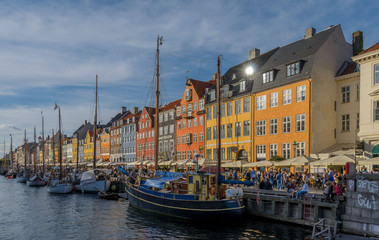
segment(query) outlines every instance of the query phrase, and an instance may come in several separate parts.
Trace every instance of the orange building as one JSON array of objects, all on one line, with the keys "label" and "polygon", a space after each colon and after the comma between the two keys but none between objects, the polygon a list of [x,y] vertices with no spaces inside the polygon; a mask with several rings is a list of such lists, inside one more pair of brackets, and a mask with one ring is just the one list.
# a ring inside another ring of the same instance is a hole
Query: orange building
[{"label": "orange building", "polygon": [[205,90],[214,86],[215,85],[215,81],[204,82],[192,79],[188,79],[186,83],[186,87],[179,106],[176,109],[176,134],[177,138],[176,140],[177,160],[192,159],[197,154],[204,154],[204,144],[205,108]]},{"label": "orange building", "polygon": [[154,140],[155,132],[154,134],[155,118],[155,108],[148,107],[144,107],[144,108],[138,121],[138,125],[137,138],[136,143],[137,149],[136,153],[137,161],[142,161],[149,160],[154,161]]},{"label": "orange building", "polygon": [[103,162],[108,161],[110,161],[110,137],[109,130],[104,128],[100,134],[99,138],[100,138],[100,158]]}]

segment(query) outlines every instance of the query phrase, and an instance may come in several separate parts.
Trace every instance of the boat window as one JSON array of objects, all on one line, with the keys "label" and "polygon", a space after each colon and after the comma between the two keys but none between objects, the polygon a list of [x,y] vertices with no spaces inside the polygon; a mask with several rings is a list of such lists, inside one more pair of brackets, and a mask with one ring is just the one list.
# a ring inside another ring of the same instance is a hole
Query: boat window
[{"label": "boat window", "polygon": [[207,179],[206,178],[202,178],[202,185],[206,185],[207,183]]},{"label": "boat window", "polygon": [[216,183],[215,177],[211,177],[210,180],[210,184],[213,185]]},{"label": "boat window", "polygon": [[196,186],[195,191],[196,193],[200,192],[200,186],[199,181],[196,181]]},{"label": "boat window", "polygon": [[189,183],[193,183],[193,176],[189,176]]}]

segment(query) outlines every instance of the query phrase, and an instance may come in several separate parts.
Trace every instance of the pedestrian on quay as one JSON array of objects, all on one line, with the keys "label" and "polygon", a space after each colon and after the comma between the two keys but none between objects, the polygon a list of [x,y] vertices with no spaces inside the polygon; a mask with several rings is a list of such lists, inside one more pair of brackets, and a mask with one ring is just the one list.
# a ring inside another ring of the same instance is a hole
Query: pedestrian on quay
[{"label": "pedestrian on quay", "polygon": [[297,192],[296,197],[297,201],[298,200],[302,199],[304,194],[308,193],[308,186],[307,182],[303,181],[303,185],[301,190]]},{"label": "pedestrian on quay", "polygon": [[264,189],[267,190],[273,190],[271,182],[269,179],[266,179],[265,183],[264,184]]},{"label": "pedestrian on quay", "polygon": [[250,172],[250,176],[253,183],[254,186],[255,184],[255,183],[257,175],[255,170],[253,168]]},{"label": "pedestrian on quay", "polygon": [[329,168],[328,178],[327,181],[332,182],[334,182],[334,171],[333,173],[332,168]]},{"label": "pedestrian on quay", "polygon": [[296,180],[294,180],[294,179],[290,181],[290,179],[288,179],[288,182],[286,186],[287,186],[287,192],[290,193],[294,192],[296,189]]},{"label": "pedestrian on quay", "polygon": [[333,188],[331,182],[328,181],[326,184],[326,186],[323,192],[323,193],[326,197],[326,199],[328,202],[332,201],[333,193]]},{"label": "pedestrian on quay", "polygon": [[335,181],[334,183],[333,181],[332,186],[333,184],[333,189],[334,191],[332,195],[335,196],[339,196],[343,195],[343,191],[342,190]]},{"label": "pedestrian on quay", "polygon": [[282,174],[280,169],[276,176],[277,191],[278,190],[283,190],[282,183]]}]

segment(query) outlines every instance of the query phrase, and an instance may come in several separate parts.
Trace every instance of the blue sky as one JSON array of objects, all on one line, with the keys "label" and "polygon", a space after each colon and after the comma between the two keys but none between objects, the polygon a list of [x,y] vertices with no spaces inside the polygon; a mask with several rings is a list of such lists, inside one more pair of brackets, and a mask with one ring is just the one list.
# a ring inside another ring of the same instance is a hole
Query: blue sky
[{"label": "blue sky", "polygon": [[306,28],[315,27],[317,32],[331,25],[341,24],[347,42],[351,43],[351,33],[357,30],[363,31],[365,49],[379,41],[378,24],[379,1],[374,0],[356,1],[349,0],[333,1],[324,0],[310,1],[261,1],[257,0],[221,1],[181,1],[177,0],[127,1],[31,1],[5,0],[0,2],[0,157],[3,157],[3,141],[6,140],[6,152],[9,152],[10,132],[14,137],[14,147],[23,143],[23,129],[27,130],[27,138],[31,141],[33,137],[33,127],[37,126],[37,133],[41,134],[41,109],[45,118],[45,133],[58,128],[57,112],[53,110],[55,101],[62,107],[63,132],[69,135],[86,120],[93,122],[95,82],[95,75],[99,74],[99,89],[100,121],[105,123],[124,106],[130,109],[135,106],[142,107],[151,103],[151,96],[148,95],[155,68],[155,58],[156,40],[158,33],[164,37],[160,62],[162,104],[181,98],[186,77],[208,81],[216,71],[216,60],[218,55],[223,55],[222,73],[231,67],[247,59],[249,50],[259,48],[262,53],[278,46],[282,46],[302,38]]}]

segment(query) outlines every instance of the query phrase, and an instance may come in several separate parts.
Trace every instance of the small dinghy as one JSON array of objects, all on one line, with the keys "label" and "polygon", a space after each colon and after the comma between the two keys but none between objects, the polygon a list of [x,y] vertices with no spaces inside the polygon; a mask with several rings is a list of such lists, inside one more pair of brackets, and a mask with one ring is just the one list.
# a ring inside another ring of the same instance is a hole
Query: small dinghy
[{"label": "small dinghy", "polygon": [[118,196],[119,197],[117,193],[107,193],[103,191],[101,191],[99,190],[98,194],[99,198],[109,200],[118,200]]},{"label": "small dinghy", "polygon": [[28,180],[27,181],[27,186],[32,187],[38,187],[45,186],[46,184],[45,180],[40,177],[41,176],[36,175],[34,176]]}]

